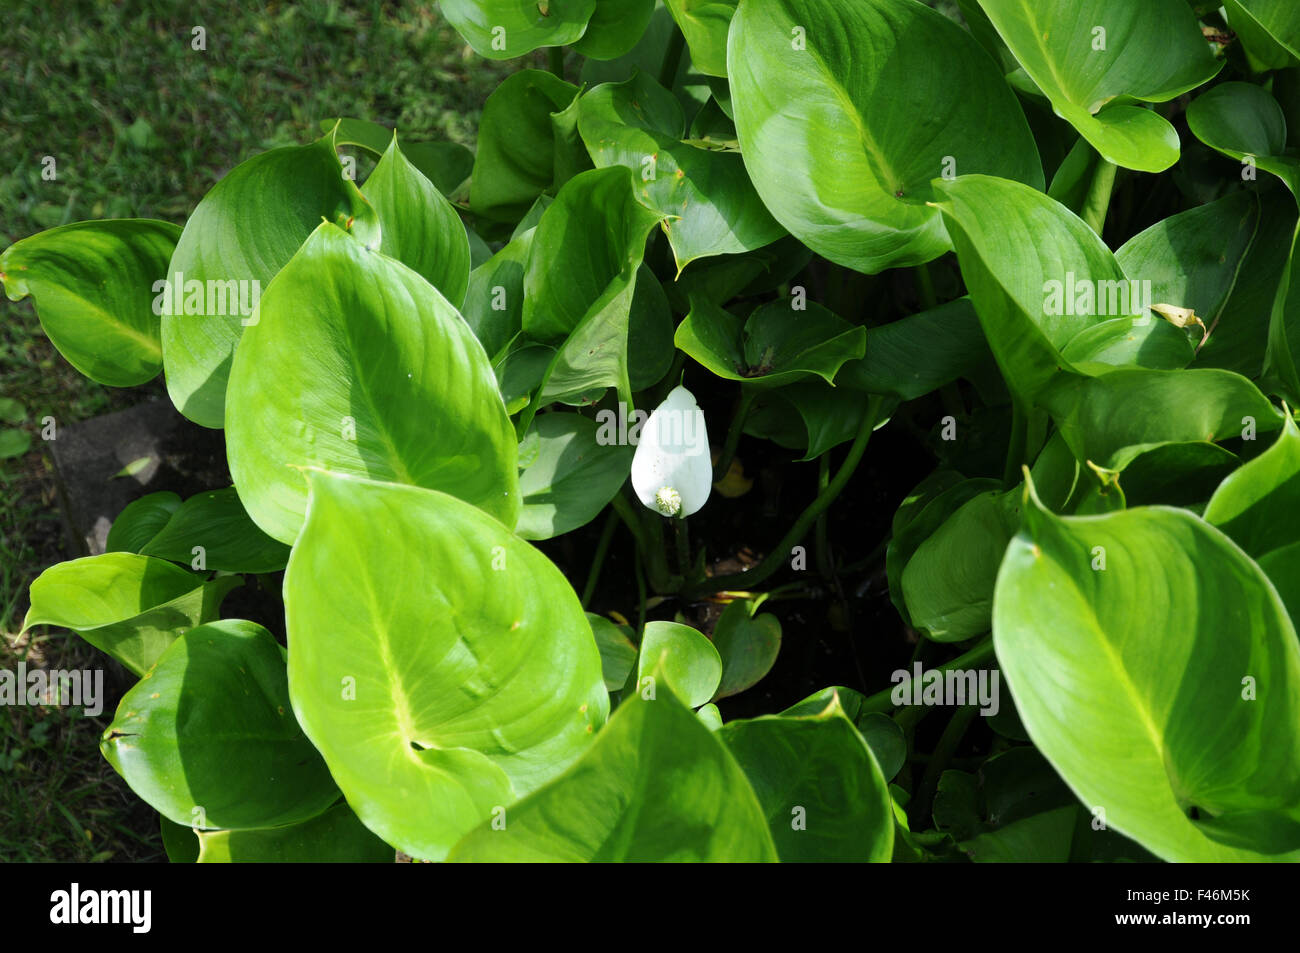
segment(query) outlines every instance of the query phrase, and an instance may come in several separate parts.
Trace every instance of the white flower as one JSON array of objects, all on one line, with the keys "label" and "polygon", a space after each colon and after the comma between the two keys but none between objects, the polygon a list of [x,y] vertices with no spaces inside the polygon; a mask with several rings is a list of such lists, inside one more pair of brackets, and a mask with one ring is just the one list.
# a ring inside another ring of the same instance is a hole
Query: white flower
[{"label": "white flower", "polygon": [[641,429],[631,471],[633,488],[644,506],[668,516],[688,516],[698,511],[707,501],[712,485],[712,464],[704,415],[693,396],[686,388],[679,386],[672,391],[661,405],[655,409]]}]

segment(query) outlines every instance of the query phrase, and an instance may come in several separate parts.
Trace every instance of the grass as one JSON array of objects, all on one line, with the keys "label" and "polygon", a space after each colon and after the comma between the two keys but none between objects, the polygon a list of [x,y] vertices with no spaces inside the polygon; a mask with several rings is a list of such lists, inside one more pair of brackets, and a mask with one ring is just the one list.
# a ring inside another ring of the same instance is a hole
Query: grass
[{"label": "grass", "polygon": [[[497,64],[474,56],[429,1],[207,3],[196,16],[190,5],[157,0],[112,4],[96,0],[12,5],[0,36],[0,189],[0,248],[43,229],[90,218],[155,217],[181,224],[210,187],[235,165],[259,151],[315,139],[322,119],[344,114],[392,125],[413,140],[440,139],[472,146],[483,102],[502,77],[525,65],[544,67],[544,56]],[[155,813],[131,793],[98,753],[98,736],[110,721],[117,698],[110,694],[102,716],[86,719],[76,708],[11,706],[0,715],[0,861],[160,860],[163,856]],[[0,461],[0,668],[13,670],[18,662],[67,669],[103,667],[108,661],[72,634],[56,631],[19,634],[31,581],[47,566],[69,557],[48,463],[38,438],[23,457]],[[123,392],[82,379],[57,353],[42,332],[30,302],[0,301],[0,397],[16,398],[28,412],[23,426],[35,437],[46,414],[63,424],[126,407],[162,390],[160,381]],[[195,26],[204,27],[206,50],[194,50]],[[56,179],[41,176],[53,156]]]}]

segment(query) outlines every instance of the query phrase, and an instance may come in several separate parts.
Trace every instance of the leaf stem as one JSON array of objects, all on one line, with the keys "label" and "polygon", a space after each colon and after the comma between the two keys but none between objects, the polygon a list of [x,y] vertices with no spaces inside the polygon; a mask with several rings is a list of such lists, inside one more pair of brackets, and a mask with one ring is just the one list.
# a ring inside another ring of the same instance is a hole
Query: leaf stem
[{"label": "leaf stem", "polygon": [[1100,238],[1102,233],[1114,187],[1118,166],[1102,158],[1093,174],[1080,216]]},{"label": "leaf stem", "polygon": [[845,459],[829,484],[800,515],[778,545],[755,567],[745,572],[709,578],[689,590],[693,594],[704,594],[735,588],[751,589],[766,579],[785,563],[793,546],[803,539],[818,516],[827,509],[848,483],[861,459],[880,414],[885,398],[879,395],[869,395],[860,427]]},{"label": "leaf stem", "polygon": [[582,608],[586,609],[593,595],[601,573],[615,531],[619,521],[619,515],[616,509],[611,509],[608,514],[599,539],[596,548],[581,599]]},{"label": "leaf stem", "polygon": [[754,388],[742,387],[740,401],[732,418],[713,474],[714,482],[719,482],[725,478],[733,460],[746,420],[757,392]]},{"label": "leaf stem", "polygon": [[[932,670],[942,672],[954,669],[974,668],[994,657],[994,648],[991,635],[986,637],[974,647],[956,658]],[[876,693],[863,700],[860,709],[862,713],[872,712],[887,713],[895,707],[891,697],[897,686]]]},{"label": "leaf stem", "polygon": [[1004,468],[1003,483],[1008,488],[1015,486],[1021,479],[1028,437],[1029,420],[1026,411],[1017,399],[1012,400],[1012,429]]},{"label": "leaf stem", "polygon": [[549,71],[554,75],[564,81],[564,48],[559,46],[553,46],[548,48],[548,59]]},{"label": "leaf stem", "polygon": [[[828,537],[828,521],[826,511],[818,515],[816,522],[815,535],[816,556],[819,571],[825,580],[830,580],[833,575],[832,563]],[[829,484],[829,452],[822,454],[819,459],[818,490],[820,494],[825,492]]]},{"label": "leaf stem", "polygon": [[924,827],[930,820],[933,809],[933,801],[941,775],[959,746],[977,712],[977,706],[969,704],[960,706],[954,712],[943,732],[926,766],[919,786],[910,803],[918,805],[918,813],[914,816],[918,827]]},{"label": "leaf stem", "polygon": [[914,267],[913,273],[916,280],[918,295],[924,311],[937,307],[937,299],[928,263],[924,263]]},{"label": "leaf stem", "polygon": [[674,531],[678,569],[684,579],[690,576],[691,568],[691,554],[687,518],[683,516],[671,519]]}]

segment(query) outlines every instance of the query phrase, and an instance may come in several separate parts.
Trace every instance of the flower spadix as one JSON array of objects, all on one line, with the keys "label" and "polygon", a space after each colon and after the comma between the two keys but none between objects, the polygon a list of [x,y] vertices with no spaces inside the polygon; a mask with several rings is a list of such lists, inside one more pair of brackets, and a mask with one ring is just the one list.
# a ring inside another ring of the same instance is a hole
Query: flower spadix
[{"label": "flower spadix", "polygon": [[643,505],[666,516],[688,516],[699,510],[708,499],[712,483],[712,464],[704,415],[693,396],[685,387],[679,386],[655,409],[641,429],[631,473],[633,487]]}]

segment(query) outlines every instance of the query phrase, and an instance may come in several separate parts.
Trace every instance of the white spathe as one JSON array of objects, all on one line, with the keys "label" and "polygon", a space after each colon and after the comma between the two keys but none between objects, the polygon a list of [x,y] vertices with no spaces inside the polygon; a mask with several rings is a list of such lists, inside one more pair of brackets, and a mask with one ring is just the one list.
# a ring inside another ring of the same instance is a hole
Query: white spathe
[{"label": "white spathe", "polygon": [[698,511],[708,499],[713,479],[711,457],[705,419],[694,397],[685,387],[679,386],[673,390],[659,407],[655,409],[641,429],[631,471],[633,488],[645,506],[666,516],[688,516]]}]

